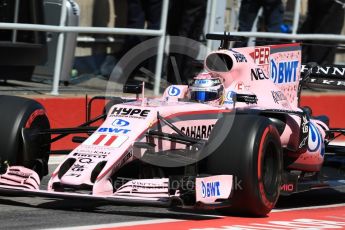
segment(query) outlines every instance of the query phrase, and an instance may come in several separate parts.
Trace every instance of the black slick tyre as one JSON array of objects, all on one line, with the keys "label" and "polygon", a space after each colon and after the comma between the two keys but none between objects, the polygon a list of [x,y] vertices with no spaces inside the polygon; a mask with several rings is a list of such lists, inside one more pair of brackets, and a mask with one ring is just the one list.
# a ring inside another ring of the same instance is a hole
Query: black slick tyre
[{"label": "black slick tyre", "polygon": [[[279,196],[280,192],[282,169],[282,151],[279,133],[276,128],[268,118],[256,115],[242,114],[228,114],[219,120],[215,126],[209,139],[209,143],[222,141],[217,146],[213,152],[207,159],[206,163],[207,173],[215,175],[228,174],[233,176],[233,181],[232,194],[229,199],[231,207],[220,210],[225,214],[235,214],[255,216],[264,216],[268,214],[275,205]],[[231,124],[227,124],[227,120],[232,120]],[[224,135],[224,129],[229,131]],[[225,137],[217,136],[221,134]]]},{"label": "black slick tyre", "polygon": [[50,124],[43,107],[41,104],[34,100],[20,97],[2,95],[4,96],[0,96],[0,144],[1,148],[0,155],[0,161],[1,171],[4,171],[7,165],[13,166],[13,165],[26,167],[35,170],[41,178],[48,173],[48,164],[50,148],[50,134],[38,134],[41,130],[50,129]]}]

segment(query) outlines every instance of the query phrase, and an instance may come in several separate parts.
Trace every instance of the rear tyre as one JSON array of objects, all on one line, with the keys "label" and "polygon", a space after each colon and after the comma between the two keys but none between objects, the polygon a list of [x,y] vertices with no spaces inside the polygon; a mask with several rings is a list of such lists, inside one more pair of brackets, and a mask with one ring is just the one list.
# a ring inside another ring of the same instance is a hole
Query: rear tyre
[{"label": "rear tyre", "polygon": [[[216,123],[209,140],[209,143],[219,140],[218,133],[226,127],[231,127],[228,133],[217,149],[208,157],[206,163],[207,173],[216,175],[225,174],[229,174],[234,176],[232,194],[230,198],[231,207],[220,210],[226,214],[236,214],[260,216],[264,216],[269,213],[276,203],[280,193],[282,169],[282,151],[279,133],[275,127],[268,118],[255,115],[241,114],[231,114],[225,116]],[[225,126],[226,120],[233,120],[232,126]]]},{"label": "rear tyre", "polygon": [[0,144],[1,148],[0,155],[0,163],[1,171],[5,171],[6,165],[14,166],[12,165],[22,166],[36,171],[41,178],[48,173],[48,165],[50,146],[50,134],[36,135],[42,130],[51,128],[44,109],[42,105],[36,101],[30,99],[12,96],[0,96]]}]

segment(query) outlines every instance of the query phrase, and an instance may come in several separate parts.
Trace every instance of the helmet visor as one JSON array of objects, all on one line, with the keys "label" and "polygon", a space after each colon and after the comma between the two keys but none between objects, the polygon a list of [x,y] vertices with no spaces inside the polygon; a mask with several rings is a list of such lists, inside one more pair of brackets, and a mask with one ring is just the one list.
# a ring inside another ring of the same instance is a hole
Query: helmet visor
[{"label": "helmet visor", "polygon": [[203,102],[215,100],[219,98],[219,96],[217,92],[201,91],[193,91],[195,92],[191,92],[191,100],[196,101]]}]

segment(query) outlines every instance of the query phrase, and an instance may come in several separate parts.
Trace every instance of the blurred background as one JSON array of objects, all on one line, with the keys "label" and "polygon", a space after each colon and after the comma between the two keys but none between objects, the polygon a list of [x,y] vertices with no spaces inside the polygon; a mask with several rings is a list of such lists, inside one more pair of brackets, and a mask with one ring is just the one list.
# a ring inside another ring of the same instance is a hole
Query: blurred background
[{"label": "blurred background", "polygon": [[[62,88],[89,81],[88,86],[102,85],[103,89],[118,61],[132,48],[149,38],[158,37],[156,50],[160,55],[149,58],[135,68],[131,77],[146,81],[149,89],[154,89],[157,95],[160,91],[154,84],[163,80],[168,83],[187,83],[195,71],[191,68],[199,68],[197,63],[201,61],[206,51],[200,47],[193,48],[187,58],[177,54],[173,56],[182,78],[177,82],[172,73],[173,67],[169,60],[173,58],[169,48],[169,36],[180,36],[192,39],[211,49],[216,49],[220,44],[215,41],[206,41],[205,34],[210,33],[228,31],[233,34],[240,32],[290,34],[331,34],[339,35],[338,41],[318,40],[302,40],[298,39],[284,40],[267,36],[259,42],[253,36],[244,44],[232,44],[233,47],[259,44],[265,44],[269,41],[280,42],[298,41],[303,43],[303,62],[315,61],[322,65],[335,64],[345,64],[344,46],[342,46],[345,40],[344,15],[345,1],[339,0],[200,0],[97,0],[0,0],[0,77],[6,84],[8,80],[31,81],[52,84],[52,94],[58,94]],[[34,28],[30,29],[29,25],[65,26],[70,26],[76,30],[63,33],[56,27]],[[8,23],[19,23],[15,29],[14,25]],[[159,74],[159,81],[154,80]],[[149,71],[153,76],[147,76]],[[147,70],[145,75],[142,68]],[[86,28],[82,32],[79,28]],[[148,33],[141,33],[145,29]],[[101,29],[95,32],[95,28]],[[91,79],[97,77],[97,81]]]}]

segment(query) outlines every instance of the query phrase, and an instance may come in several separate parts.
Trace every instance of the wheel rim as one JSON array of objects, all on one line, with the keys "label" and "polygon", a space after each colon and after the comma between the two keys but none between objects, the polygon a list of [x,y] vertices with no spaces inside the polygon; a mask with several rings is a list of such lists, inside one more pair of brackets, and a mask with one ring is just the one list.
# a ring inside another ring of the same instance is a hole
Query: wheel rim
[{"label": "wheel rim", "polygon": [[[35,154],[30,157],[31,158],[30,162],[25,163],[25,166],[30,168],[37,172],[41,178],[49,172],[47,166],[49,158],[50,144],[50,133],[45,135],[40,135],[35,139],[37,149],[33,152],[29,154]],[[39,109],[34,111],[26,123],[25,128],[29,128],[38,132],[43,129],[50,129],[49,121],[46,116],[44,110]]]},{"label": "wheel rim", "polygon": [[264,158],[262,164],[262,180],[265,191],[267,194],[272,195],[276,192],[278,178],[279,176],[279,168],[277,162],[275,158],[278,156],[277,153],[278,150],[273,142],[268,142],[266,146],[265,151]]}]

